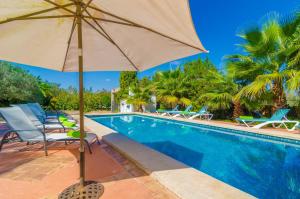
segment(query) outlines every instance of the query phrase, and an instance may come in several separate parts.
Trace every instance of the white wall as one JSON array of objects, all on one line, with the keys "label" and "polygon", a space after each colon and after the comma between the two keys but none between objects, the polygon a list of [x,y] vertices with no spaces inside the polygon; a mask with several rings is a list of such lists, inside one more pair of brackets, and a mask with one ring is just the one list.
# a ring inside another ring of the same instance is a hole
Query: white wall
[{"label": "white wall", "polygon": [[123,113],[127,113],[134,112],[134,106],[130,104],[128,104],[127,105],[126,100],[122,100],[120,103],[120,112]]}]

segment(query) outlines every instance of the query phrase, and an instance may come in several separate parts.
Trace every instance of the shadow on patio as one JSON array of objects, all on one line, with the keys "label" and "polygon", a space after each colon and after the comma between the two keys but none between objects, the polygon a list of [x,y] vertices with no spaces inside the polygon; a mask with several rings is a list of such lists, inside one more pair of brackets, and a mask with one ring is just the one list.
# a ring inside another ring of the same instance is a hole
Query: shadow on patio
[{"label": "shadow on patio", "polygon": [[[64,143],[53,143],[49,145],[49,156],[45,158],[42,144],[36,144],[27,146],[26,143],[11,143],[4,145],[3,149],[0,153],[0,198],[5,199],[23,198],[24,199],[40,198],[47,199],[57,198],[58,193],[68,186],[78,181],[79,168],[78,167],[78,143],[73,143],[66,146]],[[102,182],[105,188],[105,192],[102,198],[116,199],[119,198],[177,198],[173,194],[169,192],[154,180],[121,155],[102,142],[101,145],[93,144],[92,148],[93,154],[86,153],[86,178],[89,180],[94,180]]]}]

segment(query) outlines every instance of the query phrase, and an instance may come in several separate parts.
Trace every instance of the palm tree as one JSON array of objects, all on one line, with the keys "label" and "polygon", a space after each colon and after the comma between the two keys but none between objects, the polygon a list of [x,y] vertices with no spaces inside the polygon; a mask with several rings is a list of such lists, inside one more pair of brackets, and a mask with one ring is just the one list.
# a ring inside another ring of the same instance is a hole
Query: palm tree
[{"label": "palm tree", "polygon": [[136,107],[138,111],[142,112],[143,110],[143,106],[149,103],[151,98],[150,86],[144,86],[142,82],[140,81],[131,85],[129,90],[131,94],[127,95],[126,99],[127,101],[127,103],[132,104]]},{"label": "palm tree", "polygon": [[153,79],[154,83],[152,88],[155,92],[157,96],[158,101],[165,104],[170,105],[173,107],[178,103],[186,106],[187,105],[191,104],[191,102],[188,98],[188,90],[186,86],[184,85],[187,80],[182,73],[181,68],[176,68],[178,69],[167,71],[161,72],[157,72],[155,75]]},{"label": "palm tree", "polygon": [[288,57],[288,66],[290,70],[287,75],[289,76],[289,80],[287,82],[287,88],[291,90],[293,90],[299,93],[300,95],[300,24],[300,12],[298,12],[297,16],[299,17],[295,18],[294,22],[297,26],[295,31],[293,31],[293,26],[291,26],[292,31],[293,33],[290,39],[289,38],[288,47],[286,53]]},{"label": "palm tree", "polygon": [[210,86],[206,88],[206,92],[201,95],[200,96],[199,100],[202,102],[200,103],[209,106],[209,108],[213,110],[217,110],[221,109],[222,110],[231,108],[231,107],[234,103],[234,96],[237,92],[237,84],[234,83],[231,78],[226,77],[222,74],[218,72],[214,72],[214,77],[209,84],[210,84]]},{"label": "palm tree", "polygon": [[235,99],[239,100],[245,97],[251,100],[255,100],[263,98],[271,93],[272,96],[273,106],[272,110],[274,111],[278,108],[284,107],[286,103],[285,85],[291,79],[291,68],[287,64],[291,56],[288,52],[291,51],[290,46],[292,35],[296,32],[299,27],[300,23],[299,17],[293,18],[289,20],[279,21],[277,17],[272,17],[261,27],[255,27],[247,30],[239,36],[243,39],[243,43],[239,45],[245,52],[245,54],[240,54],[229,56],[227,56],[227,67],[230,74],[235,78],[236,82],[244,86],[236,96]]},{"label": "palm tree", "polygon": [[288,57],[288,66],[291,68],[299,70],[300,68],[300,26],[299,28],[300,20],[300,12],[298,12],[294,18],[291,21],[290,25],[286,27],[286,30],[290,32],[290,37],[287,43],[287,49],[286,54]]}]

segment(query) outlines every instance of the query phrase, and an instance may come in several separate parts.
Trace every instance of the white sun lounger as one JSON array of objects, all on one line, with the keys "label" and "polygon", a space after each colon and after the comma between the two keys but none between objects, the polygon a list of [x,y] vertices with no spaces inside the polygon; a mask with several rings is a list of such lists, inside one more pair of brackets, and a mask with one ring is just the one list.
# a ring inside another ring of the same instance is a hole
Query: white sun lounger
[{"label": "white sun lounger", "polygon": [[[258,124],[252,127],[258,129],[259,129],[270,124],[271,124],[277,128],[281,128],[279,127],[284,126],[288,131],[292,131],[296,129],[296,128],[299,124],[299,121],[283,120],[277,120],[272,121],[267,121],[260,124]],[[295,124],[292,128],[288,128],[286,124],[288,123],[293,123]],[[280,124],[277,126],[275,126],[275,124]]]},{"label": "white sun lounger", "polygon": [[194,106],[190,105],[183,111],[172,111],[168,112],[169,115],[175,118],[180,116],[185,113],[189,113],[190,111],[193,107]]},{"label": "white sun lounger", "polygon": [[178,111],[179,105],[177,105],[171,110],[157,110],[156,112],[157,114],[161,114],[161,116],[169,115],[168,114],[168,112],[173,111]]},{"label": "white sun lounger", "polygon": [[198,117],[201,119],[204,119],[202,118],[209,120],[211,120],[213,118],[213,114],[212,114],[207,111],[208,107],[207,106],[203,106],[198,112],[193,112],[190,114],[188,115],[191,117],[187,118],[192,120]]},{"label": "white sun lounger", "polygon": [[[260,123],[252,127],[258,129],[268,125],[271,124],[272,124],[273,127],[279,128],[282,126],[283,126],[288,130],[290,131],[295,130],[296,126],[300,125],[298,121],[292,121],[287,119],[287,115],[290,110],[291,109],[279,109],[269,118],[252,118],[248,119],[242,118],[236,118],[236,121],[241,124],[244,124],[245,126],[250,127],[251,124],[256,123]],[[287,123],[295,123],[295,124],[292,128],[288,128],[286,124]],[[274,125],[276,124],[280,124],[278,126]]]}]

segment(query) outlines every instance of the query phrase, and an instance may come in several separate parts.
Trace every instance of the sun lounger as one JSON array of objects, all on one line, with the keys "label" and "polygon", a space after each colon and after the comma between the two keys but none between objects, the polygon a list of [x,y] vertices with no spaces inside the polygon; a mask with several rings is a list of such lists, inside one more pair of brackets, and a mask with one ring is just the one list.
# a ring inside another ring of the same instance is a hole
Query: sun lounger
[{"label": "sun lounger", "polygon": [[[8,142],[12,138],[12,134],[16,134],[19,141],[24,142],[30,143],[43,142],[44,146],[45,155],[47,155],[47,142],[57,142],[78,141],[80,138],[71,137],[66,134],[68,133],[46,133],[41,130],[35,126],[32,122],[19,107],[8,107],[6,108],[0,108],[0,113],[3,118],[11,129],[5,132],[2,139],[0,143],[0,152],[4,143]],[[99,142],[97,135],[92,133],[86,133],[86,136],[84,140],[88,148],[90,153],[92,153],[90,146],[92,144],[95,142]]]},{"label": "sun lounger", "polygon": [[12,106],[18,106],[32,122],[34,125],[41,129],[46,130],[63,130],[64,133],[66,130],[67,129],[78,129],[78,126],[74,125],[65,125],[61,122],[60,121],[55,119],[51,120],[44,120],[44,118],[35,114],[32,110],[28,104],[17,104]]},{"label": "sun lounger", "polygon": [[[47,112],[43,109],[39,103],[28,103],[28,105],[31,109],[37,116],[42,117],[45,121],[54,120],[59,120],[60,115],[61,116],[65,116],[65,115],[57,111],[51,112]],[[68,121],[73,122],[77,122],[74,119],[70,118],[68,118]]]},{"label": "sun lounger", "polygon": [[[284,126],[287,130],[291,131],[295,130],[298,125],[299,125],[299,121],[282,120],[274,120],[272,121],[267,121],[257,125],[253,126],[253,128],[259,129],[270,124],[271,124],[276,128],[281,128],[279,127]],[[292,128],[288,128],[287,123],[291,123],[294,124]],[[275,124],[280,124],[277,126],[275,126]]]},{"label": "sun lounger", "polygon": [[203,106],[198,112],[191,112],[186,116],[189,116],[189,118],[187,118],[192,120],[198,117],[200,117],[200,119],[204,119],[211,120],[213,118],[213,114],[212,114],[208,112],[208,108],[207,106]]},{"label": "sun lounger", "polygon": [[193,106],[191,105],[187,106],[189,107],[185,107],[187,108],[183,111],[170,111],[169,110],[168,115],[173,117],[177,117],[184,113],[190,112],[190,110],[191,110]]},{"label": "sun lounger", "polygon": [[179,105],[177,105],[171,110],[158,109],[156,112],[157,114],[161,114],[162,116],[167,115],[167,112],[174,111],[178,111],[179,107]]},{"label": "sun lounger", "polygon": [[[294,130],[299,123],[298,121],[292,121],[288,120],[286,116],[290,109],[279,109],[269,118],[248,118],[250,119],[244,118],[236,118],[236,120],[238,123],[246,125],[247,127],[251,127],[249,126],[254,123],[260,123],[254,126],[252,127],[258,129],[270,124],[272,124],[272,126],[278,128],[282,126],[289,130]],[[286,124],[288,123],[292,123],[296,124],[291,128],[288,128]],[[276,124],[279,124],[277,127]]]}]

